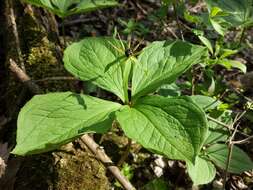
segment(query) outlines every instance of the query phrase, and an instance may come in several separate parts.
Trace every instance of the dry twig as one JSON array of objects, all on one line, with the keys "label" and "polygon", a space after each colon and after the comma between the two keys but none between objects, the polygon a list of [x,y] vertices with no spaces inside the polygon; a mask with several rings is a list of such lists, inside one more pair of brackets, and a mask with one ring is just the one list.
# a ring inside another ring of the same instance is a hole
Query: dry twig
[{"label": "dry twig", "polygon": [[8,0],[7,3],[8,1],[9,16],[8,14],[10,24],[11,24],[13,34],[16,47],[18,57],[18,61],[21,67],[24,72],[26,71],[23,58],[20,44],[20,40],[17,28],[16,20],[13,7],[13,0]]},{"label": "dry twig", "polygon": [[133,190],[135,189],[133,186],[124,175],[122,175],[118,167],[115,166],[112,161],[99,146],[99,145],[95,143],[93,139],[87,135],[83,135],[81,138],[82,142],[86,144],[87,146],[102,162],[111,172],[121,184],[126,190]]},{"label": "dry twig", "polygon": [[17,64],[14,60],[10,59],[10,63],[9,67],[11,71],[15,74],[20,81],[23,82],[26,87],[34,94],[40,94],[42,92],[38,85],[35,84],[31,79]]}]

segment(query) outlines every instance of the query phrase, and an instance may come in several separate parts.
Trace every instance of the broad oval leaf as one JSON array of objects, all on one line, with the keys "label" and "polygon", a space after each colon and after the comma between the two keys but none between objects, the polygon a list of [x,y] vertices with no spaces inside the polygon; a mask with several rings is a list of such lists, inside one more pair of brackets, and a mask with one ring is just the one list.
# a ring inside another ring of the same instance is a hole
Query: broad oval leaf
[{"label": "broad oval leaf", "polygon": [[[208,129],[209,129],[207,133],[206,139],[204,144],[209,146],[213,144],[221,142],[225,142],[228,140],[229,136],[229,130],[223,126],[220,125],[213,121],[209,120],[208,123]],[[233,122],[233,119],[231,115],[232,112],[230,111],[224,111],[219,117],[213,118],[220,122],[229,125]]]},{"label": "broad oval leaf", "polygon": [[98,9],[117,5],[117,1],[115,0],[67,0],[23,0],[26,2],[34,5],[37,6],[45,8],[51,11],[61,17],[65,17],[73,14],[90,12],[91,11]]},{"label": "broad oval leaf", "polygon": [[132,96],[134,100],[138,98],[151,92],[153,92],[163,84],[169,84],[175,81],[178,76],[179,76],[191,67],[192,65],[200,62],[202,57],[208,54],[207,48],[180,41],[163,41],[159,42],[154,42],[150,44],[150,45],[143,49],[142,53],[139,55],[138,60],[134,65],[133,71],[132,86]]},{"label": "broad oval leaf", "polygon": [[[237,173],[239,174],[245,171],[252,170],[253,168],[253,163],[246,153],[236,146],[233,146],[232,153],[232,155],[228,169],[229,172],[233,173]],[[207,156],[219,167],[223,169],[226,169],[226,165],[229,152],[227,145],[223,144],[216,144],[211,146],[206,150],[207,152]]]},{"label": "broad oval leaf", "polygon": [[212,45],[210,41],[208,41],[210,40],[205,37],[201,35],[198,36],[198,37],[203,44],[207,47],[211,54],[213,54],[214,53]]},{"label": "broad oval leaf", "polygon": [[18,155],[35,154],[49,151],[57,148],[61,145],[67,143],[85,133],[91,132],[104,133],[111,127],[112,120],[114,119],[113,113],[122,106],[119,104],[84,95],[80,95],[69,92],[64,93],[51,93],[44,95],[38,95],[33,97],[21,110],[18,117],[17,138],[17,144],[12,153]]},{"label": "broad oval leaf", "polygon": [[173,97],[169,98],[157,96],[148,96],[138,100],[132,107],[126,106],[121,110],[116,112],[116,117],[126,135],[130,138],[138,142],[146,148],[164,155],[172,159],[186,160],[187,161],[193,162],[203,144],[204,139],[207,129],[205,114],[200,108],[187,97]]},{"label": "broad oval leaf", "polygon": [[185,163],[187,164],[187,169],[188,173],[192,180],[194,184],[194,185],[198,185],[210,183],[214,178],[216,174],[216,169],[214,165],[209,161],[205,159],[198,156],[197,156],[194,164],[189,162]]},{"label": "broad oval leaf", "polygon": [[207,111],[213,109],[214,109],[222,103],[221,101],[208,96],[200,95],[194,95],[189,97],[200,107],[205,111]]},{"label": "broad oval leaf", "polygon": [[226,59],[221,59],[223,60],[219,60],[218,63],[219,64],[227,68],[228,69],[235,68],[239,69],[245,74],[247,72],[247,68],[246,65],[238,61],[234,60]]},{"label": "broad oval leaf", "polygon": [[220,142],[224,142],[228,139],[229,135],[229,131],[225,128],[223,126],[217,125],[219,124],[212,122],[214,121],[208,121],[208,125],[209,129],[207,133],[206,139],[204,144],[207,145],[216,144],[214,143]]},{"label": "broad oval leaf", "polygon": [[253,23],[253,1],[251,0],[205,0],[208,6],[209,10],[210,10],[214,7],[218,7],[228,15],[226,15],[221,17],[222,20],[223,18],[226,22],[235,27],[242,25],[245,26],[252,25]]},{"label": "broad oval leaf", "polygon": [[147,183],[143,188],[140,189],[143,190],[170,190],[170,189],[167,183],[165,183],[167,182],[159,178],[157,178],[149,182],[148,181],[148,185]]},{"label": "broad oval leaf", "polygon": [[79,42],[74,43],[67,48],[64,53],[64,65],[67,70],[72,74],[82,80],[89,80],[100,87],[113,93],[117,95],[123,102],[127,102],[128,96],[128,78],[131,68],[131,60],[127,59],[125,55],[124,49],[124,44],[118,40],[113,38],[107,37],[102,37],[94,38],[90,37],[92,38],[87,38]]}]

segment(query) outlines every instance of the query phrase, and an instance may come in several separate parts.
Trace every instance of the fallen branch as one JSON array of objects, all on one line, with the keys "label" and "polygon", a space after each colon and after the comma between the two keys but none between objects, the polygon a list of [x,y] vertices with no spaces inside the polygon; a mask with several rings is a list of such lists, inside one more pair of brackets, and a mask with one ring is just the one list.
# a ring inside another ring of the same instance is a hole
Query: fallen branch
[{"label": "fallen branch", "polygon": [[9,16],[8,20],[9,18],[9,24],[11,25],[12,31],[13,34],[16,47],[16,49],[18,57],[18,61],[21,66],[21,67],[24,72],[26,71],[25,68],[24,62],[23,58],[20,44],[20,40],[17,27],[16,20],[13,7],[13,0],[7,0],[6,3],[7,1],[7,6],[9,13],[8,18]]},{"label": "fallen branch", "polygon": [[[121,184],[126,190],[133,190],[135,189],[129,181],[120,171],[117,167],[113,165],[113,163],[109,157],[106,154],[99,146],[95,141],[86,134],[81,137],[82,142],[84,142],[87,147],[91,150],[96,157],[100,159],[101,163],[102,162]],[[38,85],[32,81],[30,77],[20,68],[18,66],[11,58],[10,60],[10,65],[9,67],[11,70],[17,77],[20,81],[24,83],[32,93],[37,94],[41,92],[43,92],[42,91]]]},{"label": "fallen branch", "polygon": [[42,91],[37,84],[34,83],[31,79],[17,64],[13,59],[10,59],[9,62],[10,63],[9,67],[10,69],[23,84],[34,94],[38,94],[42,93]]},{"label": "fallen branch", "polygon": [[112,161],[106,154],[99,146],[99,145],[95,143],[93,139],[87,135],[83,135],[81,138],[82,142],[85,143],[85,144],[102,162],[111,172],[125,189],[128,190],[133,190],[135,189],[125,176],[121,174],[121,173],[118,167],[115,166]]}]

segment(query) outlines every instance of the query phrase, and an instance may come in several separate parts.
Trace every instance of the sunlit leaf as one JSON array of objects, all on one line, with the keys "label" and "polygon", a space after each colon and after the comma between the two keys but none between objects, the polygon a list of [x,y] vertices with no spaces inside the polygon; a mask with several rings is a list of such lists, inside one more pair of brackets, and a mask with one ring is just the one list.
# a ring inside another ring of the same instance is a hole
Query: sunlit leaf
[{"label": "sunlit leaf", "polygon": [[17,139],[17,144],[12,153],[18,155],[35,154],[49,151],[58,148],[59,146],[71,141],[76,138],[85,133],[91,132],[102,133],[106,132],[111,127],[112,121],[114,118],[113,112],[120,108],[120,104],[115,103],[84,95],[80,95],[69,92],[63,93],[51,93],[44,95],[38,95],[32,98],[22,109],[18,116]]},{"label": "sunlit leaf", "polygon": [[120,41],[114,38],[106,37],[96,38],[86,38],[80,42],[74,43],[67,48],[64,53],[64,65],[67,70],[72,74],[80,79],[85,81],[89,80],[100,87],[113,93],[120,97],[123,102],[127,101],[128,97],[128,78],[130,73],[131,67],[131,60],[126,58],[125,51],[122,46]]},{"label": "sunlit leaf", "polygon": [[187,170],[194,184],[194,185],[198,185],[210,183],[214,178],[216,174],[216,169],[214,165],[209,161],[205,159],[198,156],[197,156],[194,164],[189,162],[187,162]]},{"label": "sunlit leaf", "polygon": [[174,97],[168,98],[157,96],[147,96],[138,100],[132,107],[126,106],[115,114],[117,119],[126,135],[130,138],[133,139],[143,145],[144,147],[157,153],[163,154],[172,159],[188,160],[186,161],[193,162],[198,154],[203,143],[207,129],[206,121],[204,113],[200,108],[187,97]]},{"label": "sunlit leaf", "polygon": [[135,64],[133,69],[132,88],[132,96],[134,100],[142,96],[155,91],[159,87],[164,84],[169,84],[175,81],[178,76],[179,76],[187,70],[193,65],[201,62],[202,58],[207,55],[207,49],[204,47],[191,44],[186,42],[178,41],[163,41],[159,42],[154,42],[145,48],[144,48],[142,52],[138,58],[138,64]]},{"label": "sunlit leaf", "polygon": [[[252,170],[253,168],[253,163],[252,161],[246,153],[239,148],[235,146],[233,146],[231,159],[230,162],[228,169],[229,172],[233,173],[237,173],[239,174],[245,171]],[[227,145],[225,144],[216,144],[211,146],[206,150],[207,152],[207,156],[218,166],[223,169],[226,169],[226,165],[228,158],[229,150]]]}]

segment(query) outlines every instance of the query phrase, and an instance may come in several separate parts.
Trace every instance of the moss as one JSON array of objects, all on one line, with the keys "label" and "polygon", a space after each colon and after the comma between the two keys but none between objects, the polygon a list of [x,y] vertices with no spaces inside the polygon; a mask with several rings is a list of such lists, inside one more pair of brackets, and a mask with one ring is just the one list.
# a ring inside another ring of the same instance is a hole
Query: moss
[{"label": "moss", "polygon": [[[19,21],[19,29],[21,33],[20,39],[22,39],[21,43],[23,55],[27,72],[30,77],[35,80],[40,79],[48,78],[58,76],[69,76],[69,73],[67,73],[58,57],[60,56],[57,53],[56,47],[54,42],[48,40],[48,35],[49,35],[41,23],[40,16],[36,16],[36,11],[32,12],[26,11],[23,17]],[[39,84],[42,89],[46,92],[51,91],[61,91],[72,90],[74,89],[74,85],[73,81],[61,81],[45,81]]]},{"label": "moss", "polygon": [[41,42],[40,46],[36,46],[31,48],[27,58],[27,64],[31,65],[38,64],[47,64],[51,65],[57,64],[58,61],[57,60],[53,52],[52,51],[52,46],[47,39],[48,38],[43,38]]},{"label": "moss", "polygon": [[106,170],[103,165],[87,152],[78,150],[73,154],[62,152],[56,152],[52,154],[48,153],[35,156],[25,157],[22,166],[17,175],[17,179],[15,185],[15,190],[35,190],[33,189],[42,190],[105,190],[110,190],[110,184],[106,176]]},{"label": "moss", "polygon": [[103,165],[92,156],[90,156],[87,152],[77,151],[76,155],[68,155],[65,153],[60,155],[61,157],[57,165],[58,177],[56,187],[57,190],[109,190],[109,182],[106,176],[106,171]]}]

